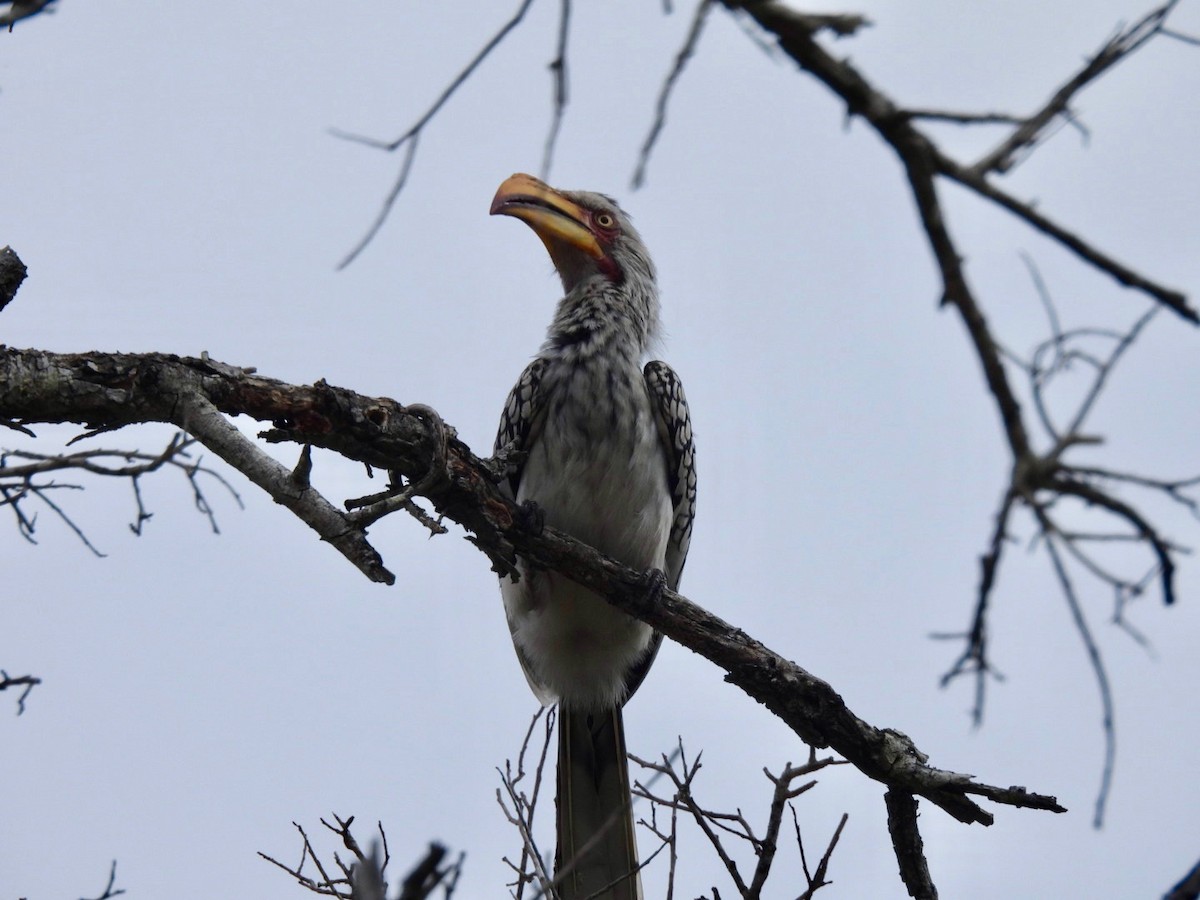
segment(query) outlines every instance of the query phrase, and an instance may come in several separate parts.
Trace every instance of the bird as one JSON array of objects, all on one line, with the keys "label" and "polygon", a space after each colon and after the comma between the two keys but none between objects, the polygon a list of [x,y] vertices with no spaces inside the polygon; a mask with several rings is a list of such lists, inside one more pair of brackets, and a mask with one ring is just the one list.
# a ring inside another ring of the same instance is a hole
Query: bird
[{"label": "bird", "polygon": [[[514,174],[499,186],[489,212],[524,221],[544,243],[564,288],[540,351],[524,370],[506,400],[494,449],[511,461],[500,489],[519,505],[533,504],[540,521],[563,531],[632,568],[661,575],[658,583],[677,589],[690,545],[696,498],[695,451],[689,410],[679,377],[664,361],[645,361],[659,336],[659,300],[654,263],[629,217],[611,197],[595,192],[558,190],[527,174]],[[634,900],[642,896],[621,708],[642,682],[661,645],[662,635],[561,574],[533,567],[517,557],[517,580],[501,577],[501,595],[517,657],[532,690],[543,705],[558,704],[557,844],[554,882],[562,899]]]}]

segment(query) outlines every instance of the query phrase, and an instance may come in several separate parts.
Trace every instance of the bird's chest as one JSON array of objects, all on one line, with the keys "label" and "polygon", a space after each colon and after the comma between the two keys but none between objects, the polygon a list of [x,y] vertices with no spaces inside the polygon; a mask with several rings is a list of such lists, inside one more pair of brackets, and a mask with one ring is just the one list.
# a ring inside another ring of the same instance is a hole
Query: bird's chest
[{"label": "bird's chest", "polygon": [[566,366],[549,374],[544,422],[539,438],[529,450],[518,499],[535,501],[543,510],[548,523],[636,567],[659,566],[671,517],[664,460],[654,416],[642,373],[636,366]]}]

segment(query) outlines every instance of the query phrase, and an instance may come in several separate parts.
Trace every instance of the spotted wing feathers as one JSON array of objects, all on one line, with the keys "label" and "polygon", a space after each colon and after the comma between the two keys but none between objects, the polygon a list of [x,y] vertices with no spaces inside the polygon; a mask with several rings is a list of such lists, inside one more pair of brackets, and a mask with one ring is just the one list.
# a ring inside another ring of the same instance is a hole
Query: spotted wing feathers
[{"label": "spotted wing feathers", "polygon": [[644,367],[644,377],[657,418],[661,441],[665,455],[674,516],[666,553],[666,574],[669,586],[677,589],[690,544],[697,492],[694,443],[689,410],[680,379],[668,365],[660,361],[651,361]]},{"label": "spotted wing feathers", "polygon": [[[510,392],[503,411],[494,447],[494,454],[504,453],[510,455],[526,453],[540,430],[544,419],[539,389],[542,377],[549,361],[544,358],[537,358],[527,366]],[[524,459],[518,456],[503,486],[511,490],[511,497],[515,500],[520,482]]]}]

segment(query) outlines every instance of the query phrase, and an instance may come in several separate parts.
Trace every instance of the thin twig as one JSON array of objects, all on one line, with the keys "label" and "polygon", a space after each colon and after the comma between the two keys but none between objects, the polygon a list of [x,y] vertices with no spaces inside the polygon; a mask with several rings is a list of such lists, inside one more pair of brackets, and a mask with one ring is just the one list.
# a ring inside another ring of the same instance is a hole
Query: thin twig
[{"label": "thin twig", "polygon": [[1163,24],[1179,0],[1169,0],[1126,29],[1117,32],[1078,73],[1061,86],[1039,111],[1022,122],[1009,137],[971,167],[972,172],[981,176],[993,171],[1005,173],[1015,164],[1016,153],[1036,143],[1044,128],[1059,116],[1068,115],[1071,101],[1083,88],[1100,77],[1105,71],[1137,50],[1162,30]]},{"label": "thin twig", "polygon": [[672,92],[688,61],[695,51],[714,0],[699,0],[687,35],[683,45],[676,55],[673,65],[662,86],[656,103],[655,116],[650,130],[642,146],[632,180],[633,189],[638,189],[643,185],[650,156],[665,124],[668,104]]},{"label": "thin twig", "polygon": [[965,635],[935,633],[933,639],[966,639],[966,647],[959,658],[940,680],[942,689],[961,674],[974,674],[975,687],[972,714],[972,725],[977,728],[982,724],[985,700],[986,679],[989,674],[998,680],[1003,680],[1003,675],[995,669],[987,656],[987,614],[1004,548],[1008,540],[1009,521],[1018,495],[1010,488],[1006,493],[997,512],[988,550],[980,560],[980,583],[976,593],[976,602],[969,631]]},{"label": "thin twig", "polygon": [[940,122],[961,125],[978,125],[1020,124],[1026,120],[1011,114],[994,112],[988,113],[975,113],[918,108],[907,108],[903,111],[909,118],[935,122]]},{"label": "thin twig", "polygon": [[111,900],[109,899],[126,893],[125,889],[114,889],[117,861],[114,859],[111,864],[109,877],[104,891],[94,900]]},{"label": "thin twig", "polygon": [[809,900],[820,888],[832,883],[827,880],[828,867],[833,853],[848,820],[848,813],[843,813],[826,849],[815,871],[810,874],[804,856],[803,843],[801,839],[799,826],[794,805],[791,808],[794,827],[798,845],[802,856],[802,863],[808,885],[806,891],[796,900]]},{"label": "thin twig", "polygon": [[545,141],[540,176],[543,181],[548,181],[557,142],[568,101],[568,85],[567,48],[570,28],[571,0],[560,0],[560,14],[556,55],[549,65],[553,78],[554,85],[551,126]]},{"label": "thin twig", "polygon": [[23,689],[17,699],[17,715],[23,714],[25,710],[25,702],[33,687],[42,683],[40,678],[30,675],[11,677],[4,670],[0,668],[0,692],[11,688],[22,687]]},{"label": "thin twig", "polygon": [[1083,643],[1096,680],[1102,704],[1105,753],[1100,785],[1094,811],[1093,826],[1098,829],[1103,825],[1105,808],[1111,787],[1116,755],[1115,712],[1111,689],[1104,663],[1056,544],[1057,539],[1052,526],[1041,509],[1037,509],[1043,524],[1046,549],[1079,635]]},{"label": "thin twig", "polygon": [[1019,200],[994,185],[982,176],[938,153],[936,157],[939,173],[967,187],[1021,219],[1035,230],[1049,237],[1085,262],[1123,285],[1146,294],[1193,324],[1200,324],[1200,316],[1182,292],[1162,285],[1144,276],[1100,250],[1074,232],[1060,225],[1036,209],[1033,204]]},{"label": "thin twig", "polygon": [[364,236],[338,265],[339,270],[343,269],[356,259],[379,231],[404,187],[411,170],[421,132],[452,96],[473,73],[483,61],[508,35],[522,20],[534,0],[522,0],[517,12],[501,27],[458,75],[454,78],[433,103],[408,130],[392,141],[385,141],[337,129],[331,129],[330,133],[339,138],[390,152],[394,152],[407,144],[407,152],[397,177],[379,213]]}]

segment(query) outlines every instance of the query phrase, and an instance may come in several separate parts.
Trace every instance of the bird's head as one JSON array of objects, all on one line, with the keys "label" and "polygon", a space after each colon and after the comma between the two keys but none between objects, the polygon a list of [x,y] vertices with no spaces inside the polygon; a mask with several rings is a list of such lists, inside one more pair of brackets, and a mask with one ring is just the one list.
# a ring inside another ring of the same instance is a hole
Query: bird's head
[{"label": "bird's head", "polygon": [[533,176],[516,173],[501,184],[492,202],[490,213],[513,216],[527,223],[544,243],[568,293],[593,278],[602,278],[615,285],[635,284],[654,285],[654,270],[648,252],[626,213],[609,197],[593,192],[556,190]]}]

